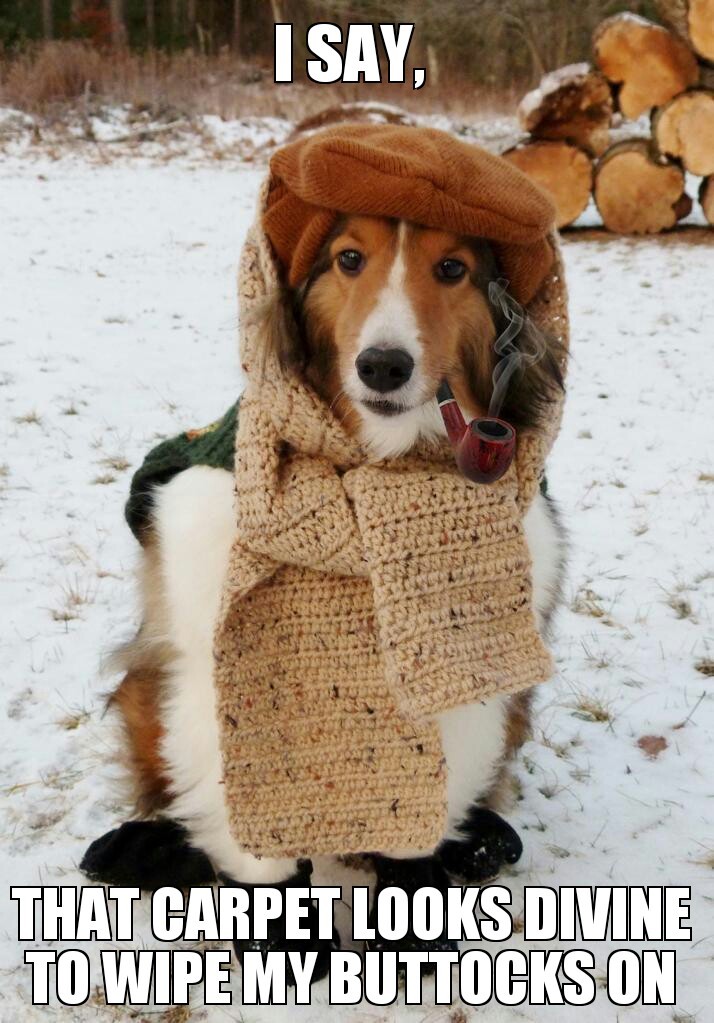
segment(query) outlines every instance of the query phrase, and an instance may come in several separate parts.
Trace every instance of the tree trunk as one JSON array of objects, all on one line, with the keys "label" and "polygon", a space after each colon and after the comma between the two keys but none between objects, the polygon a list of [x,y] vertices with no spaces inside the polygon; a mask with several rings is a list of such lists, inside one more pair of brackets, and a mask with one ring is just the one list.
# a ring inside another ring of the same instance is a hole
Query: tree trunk
[{"label": "tree trunk", "polygon": [[609,144],[609,131],[613,110],[612,92],[608,81],[585,62],[563,67],[544,76],[538,87],[524,96],[518,108],[519,119],[523,128],[539,139],[569,141],[597,155],[605,150]]},{"label": "tree trunk", "polygon": [[235,54],[239,56],[241,47],[242,21],[241,0],[234,0],[233,7],[232,42],[232,49]]},{"label": "tree trunk", "polygon": [[79,28],[80,20],[80,16],[82,12],[82,7],[83,5],[82,0],[71,0],[70,7],[70,23],[73,29]]},{"label": "tree trunk", "polygon": [[687,170],[698,176],[714,175],[714,92],[705,90],[693,90],[677,96],[654,114],[652,121],[653,135],[660,153],[679,159]]},{"label": "tree trunk", "polygon": [[115,48],[120,48],[126,44],[126,28],[124,20],[123,4],[123,0],[109,0],[109,8],[111,24],[111,33],[112,43]]},{"label": "tree trunk", "polygon": [[440,80],[440,63],[436,47],[430,43],[426,47],[426,62],[428,70],[430,84],[433,88],[438,87]]},{"label": "tree trunk", "polygon": [[591,193],[593,177],[593,164],[588,154],[576,146],[560,141],[531,141],[504,152],[504,157],[523,172],[551,196],[556,206],[556,225],[560,228],[573,223],[587,207]]},{"label": "tree trunk", "polygon": [[656,6],[659,15],[665,23],[686,40],[698,55],[705,60],[714,61],[714,0],[657,0]]},{"label": "tree trunk", "polygon": [[53,38],[53,7],[52,0],[42,0],[42,16],[43,34],[45,39],[50,40]]},{"label": "tree trunk", "polygon": [[196,29],[197,13],[197,4],[196,0],[187,0],[186,7],[186,13],[187,31],[192,40]]},{"label": "tree trunk", "polygon": [[656,106],[662,105],[698,81],[699,71],[696,59],[686,43],[665,28],[633,14],[623,13],[607,19],[595,30],[593,42],[597,64],[605,76],[614,83],[622,83],[618,95],[619,108],[625,117],[634,119]]},{"label": "tree trunk", "polygon": [[708,222],[714,226],[714,177],[708,177],[702,181],[699,192],[699,199],[705,216]]},{"label": "tree trunk", "polygon": [[154,49],[156,38],[156,21],[155,0],[146,0],[145,14],[146,36],[147,47]]},{"label": "tree trunk", "polygon": [[175,44],[181,31],[181,13],[179,0],[171,0],[170,5],[171,37],[172,43]]},{"label": "tree trunk", "polygon": [[692,202],[685,192],[685,175],[681,167],[655,155],[648,140],[640,139],[615,144],[603,155],[595,171],[594,197],[605,225],[610,231],[626,234],[644,234],[655,233],[672,227],[692,210]]}]

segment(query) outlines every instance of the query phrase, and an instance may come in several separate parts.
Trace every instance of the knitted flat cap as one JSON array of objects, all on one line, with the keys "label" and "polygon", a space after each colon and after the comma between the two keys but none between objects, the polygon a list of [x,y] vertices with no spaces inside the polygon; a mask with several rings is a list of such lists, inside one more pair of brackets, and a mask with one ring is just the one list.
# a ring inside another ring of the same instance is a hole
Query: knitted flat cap
[{"label": "knitted flat cap", "polygon": [[262,224],[291,286],[304,280],[341,213],[392,217],[461,235],[484,238],[492,242],[514,297],[526,304],[533,298],[553,263],[553,252],[546,235],[553,230],[555,211],[550,199],[520,171],[503,159],[434,129],[403,126],[358,124],[339,126],[296,141],[278,150],[270,160],[271,184]]}]

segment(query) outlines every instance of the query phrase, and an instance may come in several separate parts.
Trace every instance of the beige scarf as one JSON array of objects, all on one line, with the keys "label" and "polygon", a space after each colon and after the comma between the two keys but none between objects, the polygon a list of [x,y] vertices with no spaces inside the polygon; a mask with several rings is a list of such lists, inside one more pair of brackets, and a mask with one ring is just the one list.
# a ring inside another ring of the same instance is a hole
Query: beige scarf
[{"label": "beige scarf", "polygon": [[[431,848],[442,838],[445,824],[445,767],[435,715],[452,707],[527,688],[550,677],[552,663],[536,629],[531,602],[530,560],[521,518],[536,489],[560,412],[554,407],[549,435],[522,435],[512,469],[493,486],[472,485],[458,474],[449,445],[422,446],[406,457],[373,464],[308,385],[270,365],[259,374],[265,345],[252,312],[278,282],[276,265],[261,229],[255,226],[245,244],[240,271],[241,355],[248,383],[242,399],[236,446],[236,532],[215,640],[215,671],[226,797],[232,829],[240,845],[257,856],[287,856]],[[540,326],[566,338],[565,297],[558,261],[529,310]]]}]

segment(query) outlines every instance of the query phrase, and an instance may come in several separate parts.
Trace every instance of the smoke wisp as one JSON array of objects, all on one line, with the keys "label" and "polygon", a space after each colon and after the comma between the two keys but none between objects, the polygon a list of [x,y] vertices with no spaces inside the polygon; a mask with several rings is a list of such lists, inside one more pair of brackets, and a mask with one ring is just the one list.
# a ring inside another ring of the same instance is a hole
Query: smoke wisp
[{"label": "smoke wisp", "polygon": [[[492,305],[500,310],[507,322],[507,326],[494,343],[494,350],[499,358],[492,375],[493,389],[488,412],[489,416],[499,417],[507,394],[509,383],[515,373],[534,364],[544,356],[546,349],[545,338],[515,299],[507,293],[509,282],[502,277],[488,284],[488,296]],[[520,337],[520,345],[515,343]]]}]

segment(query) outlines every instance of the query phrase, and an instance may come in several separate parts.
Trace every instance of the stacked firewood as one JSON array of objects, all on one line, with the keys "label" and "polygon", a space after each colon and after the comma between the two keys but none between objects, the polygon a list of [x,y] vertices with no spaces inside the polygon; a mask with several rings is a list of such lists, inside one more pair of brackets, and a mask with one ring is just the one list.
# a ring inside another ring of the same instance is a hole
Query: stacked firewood
[{"label": "stacked firewood", "polygon": [[[552,194],[558,211],[558,227],[571,225],[585,209],[592,194],[605,226],[612,231],[633,234],[652,233],[673,227],[692,210],[692,200],[685,188],[685,172],[700,177],[699,199],[708,222],[714,226],[714,0],[659,0],[658,7],[663,26],[629,13],[614,15],[600,24],[593,37],[594,64],[569,65],[545,76],[537,89],[525,95],[519,107],[519,120],[528,137],[503,154]],[[649,124],[642,128],[642,118],[649,115]]]}]

